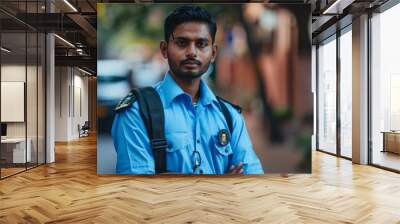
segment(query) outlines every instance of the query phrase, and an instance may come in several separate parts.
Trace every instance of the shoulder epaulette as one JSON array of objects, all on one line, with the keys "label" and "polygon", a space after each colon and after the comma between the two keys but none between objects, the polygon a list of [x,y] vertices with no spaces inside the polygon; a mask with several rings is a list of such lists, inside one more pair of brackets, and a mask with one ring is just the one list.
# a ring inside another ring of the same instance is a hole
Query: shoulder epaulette
[{"label": "shoulder epaulette", "polygon": [[229,100],[226,100],[218,96],[216,97],[218,98],[224,102],[227,103],[237,110],[240,114],[242,110],[242,108],[241,107],[228,101]]},{"label": "shoulder epaulette", "polygon": [[118,112],[122,110],[131,106],[134,101],[135,103],[136,97],[136,96],[133,92],[132,90],[131,92],[120,101],[115,108],[115,111]]}]

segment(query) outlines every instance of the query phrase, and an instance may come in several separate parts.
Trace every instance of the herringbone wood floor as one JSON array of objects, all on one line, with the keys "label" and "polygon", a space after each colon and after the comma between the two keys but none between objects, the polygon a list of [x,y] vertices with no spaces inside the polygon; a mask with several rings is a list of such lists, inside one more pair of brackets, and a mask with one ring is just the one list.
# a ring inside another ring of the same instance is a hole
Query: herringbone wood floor
[{"label": "herringbone wood floor", "polygon": [[263,177],[242,176],[238,177],[183,177],[169,176],[160,178],[123,176],[97,176],[96,171],[96,149],[95,138],[91,137],[67,144],[56,144],[56,163],[40,167],[4,180],[0,181],[0,223],[178,223],[374,223],[400,223],[400,175],[368,166],[351,165],[351,162],[318,152],[313,152],[313,175],[290,175],[286,178],[279,175],[270,175]]}]

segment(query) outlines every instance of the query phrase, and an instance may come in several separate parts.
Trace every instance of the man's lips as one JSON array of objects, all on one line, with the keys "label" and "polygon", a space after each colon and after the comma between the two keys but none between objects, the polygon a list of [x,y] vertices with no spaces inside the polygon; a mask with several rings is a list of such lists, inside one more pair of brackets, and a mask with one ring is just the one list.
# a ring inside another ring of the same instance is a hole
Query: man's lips
[{"label": "man's lips", "polygon": [[194,68],[200,66],[201,64],[200,62],[192,60],[190,60],[182,62],[183,66],[187,67],[188,68]]},{"label": "man's lips", "polygon": [[188,64],[194,64],[199,65],[202,63],[196,60],[186,60],[182,62],[183,65]]},{"label": "man's lips", "polygon": [[184,64],[184,67],[191,68],[195,68],[199,66],[198,64],[192,63],[188,63]]}]

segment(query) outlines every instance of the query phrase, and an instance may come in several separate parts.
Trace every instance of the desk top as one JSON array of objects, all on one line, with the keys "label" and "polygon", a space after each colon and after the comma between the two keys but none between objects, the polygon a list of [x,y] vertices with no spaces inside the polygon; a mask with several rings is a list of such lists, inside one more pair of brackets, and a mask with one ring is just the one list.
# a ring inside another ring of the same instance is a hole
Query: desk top
[{"label": "desk top", "polygon": [[400,134],[400,131],[381,131],[381,133],[395,134]]},{"label": "desk top", "polygon": [[[25,138],[7,138],[5,139],[1,139],[1,143],[17,143],[24,142],[25,140]],[[29,138],[28,137],[27,141],[31,140]]]}]

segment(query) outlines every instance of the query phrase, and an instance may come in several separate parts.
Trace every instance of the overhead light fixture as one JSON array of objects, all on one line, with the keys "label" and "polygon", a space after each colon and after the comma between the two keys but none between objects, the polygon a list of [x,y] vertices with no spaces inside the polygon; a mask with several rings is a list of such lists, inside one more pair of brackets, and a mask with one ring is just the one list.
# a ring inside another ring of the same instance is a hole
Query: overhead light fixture
[{"label": "overhead light fixture", "polygon": [[83,50],[84,49],[78,48],[77,47],[76,51],[78,55],[84,55],[85,54]]},{"label": "overhead light fixture", "polygon": [[91,76],[93,75],[89,72],[85,70],[78,67],[78,71],[79,70],[84,73],[90,76]]},{"label": "overhead light fixture", "polygon": [[65,4],[66,3],[74,12],[78,12],[78,10],[69,2],[67,1],[69,0],[63,0]]},{"label": "overhead light fixture", "polygon": [[74,45],[65,39],[60,36],[56,34],[53,35],[65,43],[73,48],[75,48],[75,45]]},{"label": "overhead light fixture", "polygon": [[3,51],[7,53],[10,53],[12,51],[6,48],[2,47],[1,46],[1,51]]},{"label": "overhead light fixture", "polygon": [[356,0],[337,0],[331,4],[328,8],[324,10],[322,14],[326,15],[327,14],[342,14],[344,9],[346,8]]}]

